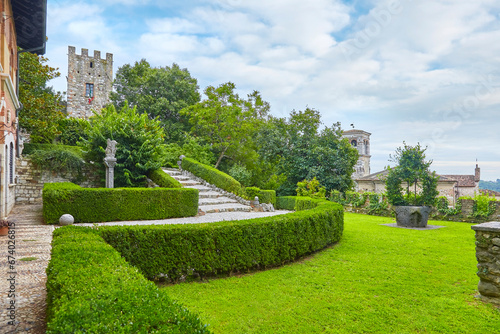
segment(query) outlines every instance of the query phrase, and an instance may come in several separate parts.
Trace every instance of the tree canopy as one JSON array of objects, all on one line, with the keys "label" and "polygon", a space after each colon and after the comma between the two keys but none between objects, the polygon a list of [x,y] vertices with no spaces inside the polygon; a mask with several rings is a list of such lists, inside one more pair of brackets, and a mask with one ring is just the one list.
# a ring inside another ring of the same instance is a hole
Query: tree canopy
[{"label": "tree canopy", "polygon": [[53,91],[51,87],[46,87],[46,83],[51,79],[59,77],[60,73],[56,69],[45,64],[48,60],[47,58],[26,52],[20,53],[20,63],[19,74],[20,78],[19,87],[19,99],[23,106],[22,110],[19,113],[19,126],[31,135],[31,142],[36,143],[52,143],[59,133],[58,123],[64,116],[63,112],[65,108],[61,93]]},{"label": "tree canopy", "polygon": [[126,64],[118,69],[114,83],[115,92],[110,93],[110,98],[117,109],[122,108],[127,101],[130,107],[136,107],[139,113],[146,113],[151,118],[158,118],[161,122],[169,141],[177,141],[181,139],[183,130],[185,130],[185,121],[179,113],[180,110],[196,103],[200,100],[200,96],[196,79],[192,77],[187,69],[182,69],[175,63],[170,67],[166,66],[157,68],[153,67],[143,58],[140,62],[136,62],[133,66]]}]

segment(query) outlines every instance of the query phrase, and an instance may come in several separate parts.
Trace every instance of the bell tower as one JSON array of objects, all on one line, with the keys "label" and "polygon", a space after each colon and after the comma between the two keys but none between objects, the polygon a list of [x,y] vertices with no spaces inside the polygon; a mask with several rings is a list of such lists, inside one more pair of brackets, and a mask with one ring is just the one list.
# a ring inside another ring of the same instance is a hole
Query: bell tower
[{"label": "bell tower", "polygon": [[370,137],[371,133],[361,130],[355,129],[351,129],[353,130],[344,131],[342,136],[349,140],[350,144],[358,150],[359,156],[358,160],[355,166],[355,171],[352,176],[353,180],[370,174]]}]

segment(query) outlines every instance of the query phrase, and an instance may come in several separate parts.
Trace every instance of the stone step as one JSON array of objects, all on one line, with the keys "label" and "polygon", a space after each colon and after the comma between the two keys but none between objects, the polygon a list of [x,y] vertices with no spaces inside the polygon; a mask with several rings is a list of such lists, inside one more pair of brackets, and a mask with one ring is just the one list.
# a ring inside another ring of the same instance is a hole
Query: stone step
[{"label": "stone step", "polygon": [[164,172],[165,172],[171,176],[173,176],[182,175],[182,174],[178,169],[162,168]]},{"label": "stone step", "polygon": [[223,196],[219,193],[214,191],[205,191],[203,192],[199,192],[199,199],[213,198],[217,198],[221,196]]},{"label": "stone step", "polygon": [[219,205],[233,203],[239,203],[235,200],[227,197],[221,196],[220,197],[212,198],[200,198],[199,201],[199,206],[208,205]]},{"label": "stone step", "polygon": [[228,212],[241,211],[245,212],[249,212],[251,211],[251,207],[250,206],[246,206],[238,203],[227,203],[229,204],[213,205],[200,205],[199,208],[202,211],[206,213]]},{"label": "stone step", "polygon": [[197,186],[201,186],[202,185],[198,182],[191,180],[182,180],[184,181],[179,181],[183,186],[184,187],[189,188],[187,187],[192,188]]},{"label": "stone step", "polygon": [[189,185],[185,185],[183,184],[185,188],[191,188],[198,189],[198,190],[200,193],[205,192],[213,191],[212,188],[202,185],[198,183],[199,184]]},{"label": "stone step", "polygon": [[173,175],[175,176],[170,175],[175,179],[180,182],[185,181],[192,181],[192,179],[186,176],[178,175]]}]

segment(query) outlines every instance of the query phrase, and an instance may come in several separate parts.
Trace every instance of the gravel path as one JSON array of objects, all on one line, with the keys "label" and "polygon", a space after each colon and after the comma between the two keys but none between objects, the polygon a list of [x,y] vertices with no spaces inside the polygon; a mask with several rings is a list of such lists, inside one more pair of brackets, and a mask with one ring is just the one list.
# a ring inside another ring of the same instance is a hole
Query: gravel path
[{"label": "gravel path", "polygon": [[[46,268],[50,259],[52,233],[56,227],[52,225],[43,225],[42,218],[42,205],[16,205],[8,219],[16,223],[14,237],[0,237],[0,289],[1,293],[0,304],[0,333],[21,333],[40,334],[45,333],[46,325],[45,321],[46,309]],[[129,221],[101,223],[97,225],[140,225],[163,224],[187,224],[249,219],[285,214],[290,211],[278,210],[274,212],[228,212],[210,213],[202,216],[150,221]],[[81,226],[92,226],[95,224],[77,224]]]}]

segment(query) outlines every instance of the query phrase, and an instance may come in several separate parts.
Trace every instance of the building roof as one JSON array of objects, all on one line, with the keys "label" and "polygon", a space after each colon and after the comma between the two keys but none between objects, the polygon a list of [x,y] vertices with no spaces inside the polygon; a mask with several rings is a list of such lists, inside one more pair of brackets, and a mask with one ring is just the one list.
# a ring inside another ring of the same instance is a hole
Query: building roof
[{"label": "building roof", "polygon": [[457,181],[457,186],[462,187],[474,187],[476,186],[475,177],[474,175],[442,175],[442,177],[445,177],[449,179]]},{"label": "building roof", "polygon": [[358,134],[370,135],[372,134],[368,132],[363,130],[356,129],[353,129],[344,131],[343,132],[344,135],[349,134],[347,135]]},{"label": "building roof", "polygon": [[17,45],[21,48],[40,55],[45,53],[46,31],[46,16],[47,0],[11,0],[17,38]]},{"label": "building roof", "polygon": [[479,192],[485,195],[497,197],[500,197],[500,192],[495,191],[487,189],[480,189]]}]

